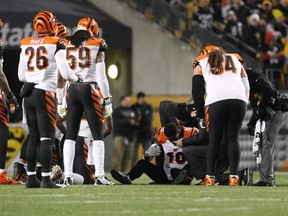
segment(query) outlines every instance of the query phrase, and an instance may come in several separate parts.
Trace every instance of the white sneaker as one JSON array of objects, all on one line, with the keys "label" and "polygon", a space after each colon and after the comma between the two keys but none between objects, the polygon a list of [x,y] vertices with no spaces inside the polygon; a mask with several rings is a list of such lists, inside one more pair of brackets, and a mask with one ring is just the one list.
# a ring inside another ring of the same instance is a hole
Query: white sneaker
[{"label": "white sneaker", "polygon": [[95,181],[94,185],[114,185],[114,183],[110,181],[107,177],[103,176],[99,177],[95,177]]},{"label": "white sneaker", "polygon": [[63,184],[64,185],[73,185],[73,176],[71,177],[65,177]]}]

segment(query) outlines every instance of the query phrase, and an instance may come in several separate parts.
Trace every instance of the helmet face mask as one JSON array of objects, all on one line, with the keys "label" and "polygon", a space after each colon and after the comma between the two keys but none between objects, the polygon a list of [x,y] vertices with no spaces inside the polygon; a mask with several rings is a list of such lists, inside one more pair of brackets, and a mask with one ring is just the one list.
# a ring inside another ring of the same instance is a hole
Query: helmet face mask
[{"label": "helmet face mask", "polygon": [[55,36],[57,32],[57,25],[55,17],[51,12],[47,11],[41,11],[34,17],[33,24],[34,29],[40,36],[51,35]]}]

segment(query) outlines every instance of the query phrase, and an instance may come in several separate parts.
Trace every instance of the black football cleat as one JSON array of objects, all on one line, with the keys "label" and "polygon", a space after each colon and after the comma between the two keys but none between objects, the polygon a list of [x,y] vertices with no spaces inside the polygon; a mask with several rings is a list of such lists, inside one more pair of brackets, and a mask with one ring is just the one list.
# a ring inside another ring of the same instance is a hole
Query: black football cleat
[{"label": "black football cleat", "polygon": [[123,184],[132,184],[132,182],[129,177],[129,176],[113,169],[110,172],[113,178],[119,182]]},{"label": "black football cleat", "polygon": [[63,188],[63,186],[58,185],[51,180],[50,177],[50,176],[46,177],[43,177],[42,180],[41,184],[41,188],[45,188],[58,189]]},{"label": "black football cleat", "polygon": [[182,170],[172,182],[171,184],[174,185],[187,185],[191,184],[192,179],[189,176],[189,172],[186,170]]},{"label": "black football cleat", "polygon": [[40,188],[41,184],[41,181],[37,179],[38,178],[34,175],[30,175],[32,176],[27,176],[27,179],[25,183],[25,187],[28,188]]},{"label": "black football cleat", "polygon": [[243,186],[253,186],[253,170],[249,168],[246,168],[242,170],[241,173],[241,179],[243,182]]},{"label": "black football cleat", "polygon": [[274,185],[260,181],[254,184],[253,185],[253,186],[262,187],[276,187]]}]

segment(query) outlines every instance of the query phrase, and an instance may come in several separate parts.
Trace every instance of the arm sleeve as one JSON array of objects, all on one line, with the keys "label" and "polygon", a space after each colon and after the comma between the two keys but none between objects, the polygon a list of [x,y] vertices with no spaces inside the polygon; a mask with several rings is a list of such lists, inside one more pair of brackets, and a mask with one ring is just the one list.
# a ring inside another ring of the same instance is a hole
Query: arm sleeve
[{"label": "arm sleeve", "polygon": [[102,93],[104,98],[110,97],[110,92],[108,80],[106,74],[106,68],[104,60],[103,62],[96,63],[96,74],[97,72],[96,80]]},{"label": "arm sleeve", "polygon": [[258,83],[259,87],[259,93],[261,93],[263,94],[263,98],[260,103],[260,107],[258,108],[263,109],[271,104],[269,104],[271,99],[272,98],[277,99],[275,98],[277,95],[277,91],[273,84],[263,75],[261,75],[263,74],[259,75]]},{"label": "arm sleeve", "polygon": [[77,82],[78,78],[71,69],[68,64],[66,60],[66,50],[64,49],[60,49],[62,50],[58,50],[55,54],[55,57],[58,68],[63,78],[69,81]]},{"label": "arm sleeve", "polygon": [[197,109],[197,114],[199,118],[204,118],[204,107],[205,103],[204,99],[205,91],[205,81],[203,76],[201,75],[194,75],[192,79],[192,96],[194,100],[194,104],[196,109]]},{"label": "arm sleeve", "polygon": [[243,77],[242,80],[242,82],[245,88],[245,93],[247,100],[247,104],[249,100],[249,96],[250,88],[249,82],[247,77]]},{"label": "arm sleeve", "polygon": [[23,55],[22,50],[21,50],[19,63],[18,68],[18,77],[21,82],[25,82],[27,81],[25,75],[25,71],[27,66],[26,66]]}]

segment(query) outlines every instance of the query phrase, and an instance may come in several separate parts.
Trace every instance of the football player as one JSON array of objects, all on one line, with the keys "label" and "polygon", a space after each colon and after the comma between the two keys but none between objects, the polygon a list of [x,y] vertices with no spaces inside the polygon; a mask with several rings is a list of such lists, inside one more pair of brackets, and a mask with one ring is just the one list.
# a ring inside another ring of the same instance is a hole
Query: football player
[{"label": "football player", "polygon": [[[237,137],[243,121],[246,112],[249,93],[249,85],[246,72],[239,61],[236,56],[226,53],[219,47],[208,53],[207,57],[204,56],[194,67],[194,73],[192,87],[192,94],[196,104],[200,105],[197,111],[200,119],[204,117],[204,103],[205,103],[205,116],[206,126],[209,136],[209,141],[207,155],[207,174],[205,180],[205,185],[215,185],[215,163],[217,159],[220,147],[220,144],[223,134],[228,146],[230,166],[230,172],[229,185],[234,186],[239,185],[239,177],[237,174],[237,169],[240,157],[239,143]],[[207,91],[207,96],[205,102],[204,102],[204,95]],[[205,82],[206,84],[206,91],[205,88]]]},{"label": "football player", "polygon": [[[177,176],[180,172],[182,170],[187,167],[187,162],[182,151],[183,150],[174,143],[181,138],[186,139],[198,133],[198,129],[194,128],[180,127],[179,129],[175,123],[169,123],[164,126],[166,127],[159,128],[155,136],[155,143],[151,145],[149,149],[145,153],[144,159],[138,161],[128,174],[124,174],[120,172],[115,170],[111,170],[111,174],[113,178],[123,184],[132,184],[132,181],[140,177],[144,173],[148,175],[155,183],[160,184],[171,184],[176,183]],[[155,165],[149,161],[154,157],[156,157],[156,165]],[[185,182],[185,184],[190,184],[191,179]],[[178,181],[177,179],[177,183],[182,182],[184,181]]]},{"label": "football player", "polygon": [[[113,183],[105,177],[104,166],[104,144],[103,137],[104,117],[112,114],[112,107],[108,81],[106,76],[105,61],[105,56],[104,52],[107,48],[106,42],[101,38],[98,37],[99,27],[95,20],[88,17],[79,20],[76,33],[68,38],[69,41],[67,45],[67,59],[70,63],[70,67],[74,70],[76,74],[82,74],[83,78],[83,83],[79,84],[71,84],[67,92],[68,96],[66,120],[67,126],[67,132],[63,150],[64,154],[65,179],[64,184],[69,185],[73,183],[73,164],[75,153],[75,145],[79,130],[81,119],[84,113],[92,133],[93,141],[93,155],[95,167],[95,185],[113,185]],[[103,111],[103,100],[105,112]],[[78,95],[84,95],[81,97]]]},{"label": "football player", "polygon": [[[41,11],[34,17],[33,26],[38,35],[37,37],[29,37],[21,40],[21,50],[18,71],[18,76],[20,81],[24,82],[24,86],[21,93],[25,109],[30,138],[27,148],[27,180],[25,184],[26,188],[35,188],[39,187],[46,188],[61,188],[50,180],[51,173],[52,143],[54,140],[56,123],[55,114],[55,102],[54,95],[57,83],[57,69],[59,68],[62,76],[67,80],[74,82],[80,82],[82,79],[80,75],[75,75],[69,66],[66,60],[66,47],[64,41],[55,36],[57,32],[57,24],[54,15],[48,11]],[[38,147],[40,147],[39,152],[39,158],[42,168],[42,183],[37,179],[35,170],[37,159],[37,155]]]},{"label": "football player", "polygon": [[[7,151],[7,146],[9,135],[9,124],[8,115],[10,109],[10,112],[15,112],[15,111],[19,106],[19,105],[16,98],[14,94],[11,90],[9,84],[5,75],[3,71],[3,50],[4,48],[2,40],[0,38],[0,184],[17,184],[18,182],[13,180],[7,176],[7,172],[5,170],[6,155]],[[3,24],[3,22],[0,17],[0,32]],[[6,105],[6,99],[8,102],[10,106],[8,111],[8,109]]]}]

